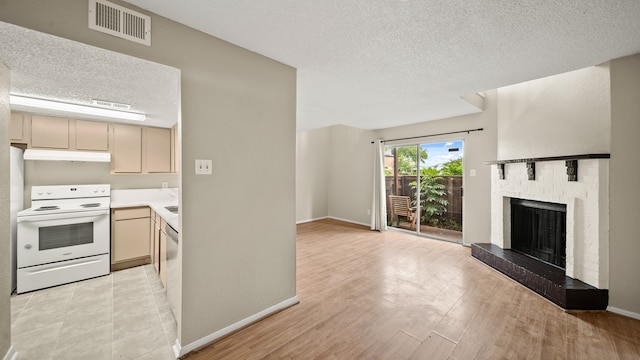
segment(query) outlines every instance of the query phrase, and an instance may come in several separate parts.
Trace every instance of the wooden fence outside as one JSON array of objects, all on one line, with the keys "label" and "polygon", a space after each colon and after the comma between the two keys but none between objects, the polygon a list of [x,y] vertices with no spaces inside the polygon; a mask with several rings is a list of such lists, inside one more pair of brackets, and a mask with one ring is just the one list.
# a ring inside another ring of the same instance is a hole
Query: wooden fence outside
[{"label": "wooden fence outside", "polygon": [[[446,218],[450,219],[462,224],[462,176],[442,176],[439,182],[445,185],[446,189],[448,202]],[[416,181],[417,176],[413,175],[402,175],[398,177],[398,192],[395,191],[394,180],[394,176],[386,176],[385,178],[387,195],[393,194],[410,197],[413,205],[416,197],[414,191],[411,187],[411,183]]]}]

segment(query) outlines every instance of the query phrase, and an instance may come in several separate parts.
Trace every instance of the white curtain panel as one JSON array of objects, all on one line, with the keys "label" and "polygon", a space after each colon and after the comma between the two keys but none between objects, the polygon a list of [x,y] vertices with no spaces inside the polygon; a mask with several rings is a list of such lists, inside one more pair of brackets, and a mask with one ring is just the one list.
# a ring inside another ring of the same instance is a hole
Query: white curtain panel
[{"label": "white curtain panel", "polygon": [[386,193],[385,184],[384,161],[384,143],[380,140],[376,140],[374,143],[374,171],[371,220],[371,229],[376,230],[383,231],[387,230],[386,217]]}]

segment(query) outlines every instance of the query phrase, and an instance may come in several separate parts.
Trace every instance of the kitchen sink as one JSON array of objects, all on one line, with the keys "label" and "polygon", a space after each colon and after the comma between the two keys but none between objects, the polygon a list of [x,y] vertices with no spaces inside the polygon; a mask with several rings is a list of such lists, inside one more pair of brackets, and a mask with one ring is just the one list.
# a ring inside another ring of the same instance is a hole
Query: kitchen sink
[{"label": "kitchen sink", "polygon": [[179,206],[167,206],[164,208],[172,213],[177,214],[178,214],[179,208]]}]

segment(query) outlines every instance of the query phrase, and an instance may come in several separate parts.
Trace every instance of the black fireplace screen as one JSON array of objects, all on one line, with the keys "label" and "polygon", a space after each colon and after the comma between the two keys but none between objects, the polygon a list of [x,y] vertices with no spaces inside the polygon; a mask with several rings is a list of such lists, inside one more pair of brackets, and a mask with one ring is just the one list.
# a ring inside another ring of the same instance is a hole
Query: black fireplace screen
[{"label": "black fireplace screen", "polygon": [[511,203],[511,248],[564,269],[566,265],[566,205],[512,198]]}]

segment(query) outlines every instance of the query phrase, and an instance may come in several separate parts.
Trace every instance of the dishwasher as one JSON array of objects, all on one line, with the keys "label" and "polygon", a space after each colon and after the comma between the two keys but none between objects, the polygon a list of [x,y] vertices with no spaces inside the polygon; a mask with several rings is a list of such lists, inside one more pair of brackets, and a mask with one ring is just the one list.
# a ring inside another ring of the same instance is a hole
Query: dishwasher
[{"label": "dishwasher", "polygon": [[167,258],[167,282],[166,287],[167,299],[171,309],[177,322],[180,323],[181,313],[181,260],[179,242],[179,233],[167,223],[165,230],[167,237],[167,250],[166,254]]}]

